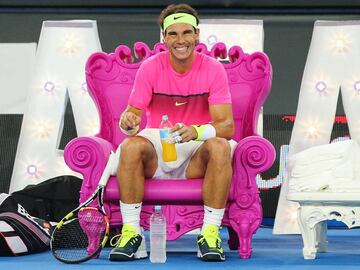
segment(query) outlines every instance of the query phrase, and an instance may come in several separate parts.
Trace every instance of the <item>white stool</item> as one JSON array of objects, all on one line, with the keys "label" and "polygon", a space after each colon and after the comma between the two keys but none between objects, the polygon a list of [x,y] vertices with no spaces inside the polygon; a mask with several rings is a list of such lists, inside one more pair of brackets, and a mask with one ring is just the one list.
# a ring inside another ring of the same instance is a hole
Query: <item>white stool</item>
[{"label": "white stool", "polygon": [[287,199],[291,201],[297,202],[301,205],[298,209],[298,222],[301,232],[304,244],[303,253],[304,259],[316,259],[316,252],[326,252],[328,243],[327,240],[327,220],[335,220],[343,222],[350,228],[356,227],[360,226],[360,193],[344,193],[322,192],[299,192],[295,193],[289,193]]}]

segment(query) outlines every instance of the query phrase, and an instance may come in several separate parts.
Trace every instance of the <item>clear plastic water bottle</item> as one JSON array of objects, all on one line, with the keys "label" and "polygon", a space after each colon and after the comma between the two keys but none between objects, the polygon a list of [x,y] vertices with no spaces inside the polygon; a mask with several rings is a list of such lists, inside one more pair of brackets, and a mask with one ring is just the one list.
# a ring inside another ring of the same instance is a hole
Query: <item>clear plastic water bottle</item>
[{"label": "clear plastic water bottle", "polygon": [[169,120],[167,115],[162,115],[162,120],[160,126],[160,138],[162,146],[162,155],[163,161],[168,162],[177,160],[177,154],[175,145],[175,141],[171,135],[170,130],[173,126],[171,122]]},{"label": "clear plastic water bottle", "polygon": [[155,206],[155,210],[150,219],[150,261],[153,263],[165,263],[166,259],[166,219],[161,210],[161,206]]}]

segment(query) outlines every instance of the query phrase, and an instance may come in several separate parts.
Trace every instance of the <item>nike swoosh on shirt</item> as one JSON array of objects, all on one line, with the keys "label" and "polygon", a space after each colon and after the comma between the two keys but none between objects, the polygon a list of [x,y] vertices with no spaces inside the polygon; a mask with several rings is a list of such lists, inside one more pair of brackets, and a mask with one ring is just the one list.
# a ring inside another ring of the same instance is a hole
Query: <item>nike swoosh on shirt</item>
[{"label": "nike swoosh on shirt", "polygon": [[188,102],[175,102],[175,106],[181,106],[186,104]]}]

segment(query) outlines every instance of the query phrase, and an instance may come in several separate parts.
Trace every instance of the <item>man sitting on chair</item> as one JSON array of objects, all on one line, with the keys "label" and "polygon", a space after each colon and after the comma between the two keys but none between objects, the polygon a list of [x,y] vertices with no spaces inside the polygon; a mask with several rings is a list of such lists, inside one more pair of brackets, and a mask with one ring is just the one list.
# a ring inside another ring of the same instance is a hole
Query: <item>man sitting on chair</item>
[{"label": "man sitting on chair", "polygon": [[[126,110],[122,113],[119,124],[122,131],[131,136],[138,131],[143,111],[147,116],[147,127],[135,136],[127,138],[118,149],[121,156],[117,173],[120,192],[120,205],[123,222],[122,234],[115,247],[109,255],[109,260],[120,261],[146,257],[145,240],[140,225],[140,215],[144,192],[144,178],[168,178],[175,179],[204,178],[202,193],[204,204],[204,221],[198,241],[199,250],[198,257],[206,261],[224,261],[225,257],[221,244],[219,232],[228,196],[232,174],[232,153],[236,143],[230,140],[234,132],[234,125],[229,87],[225,70],[222,64],[215,59],[194,51],[195,47],[199,41],[198,16],[193,8],[185,4],[172,5],[165,8],[159,16],[159,22],[163,35],[163,41],[169,50],[157,54],[144,61],[138,70]],[[161,117],[166,114],[173,123],[177,123],[171,131],[180,136],[177,145],[178,160],[171,162],[163,162],[161,154],[161,146],[158,129],[161,121]]]}]

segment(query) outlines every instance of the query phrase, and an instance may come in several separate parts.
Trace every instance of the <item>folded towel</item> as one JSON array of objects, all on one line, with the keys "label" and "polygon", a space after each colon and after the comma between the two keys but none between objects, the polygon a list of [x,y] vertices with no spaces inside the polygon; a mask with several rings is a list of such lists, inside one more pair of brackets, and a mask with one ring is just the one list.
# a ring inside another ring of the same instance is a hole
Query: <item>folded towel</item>
[{"label": "folded towel", "polygon": [[301,162],[304,164],[310,164],[326,160],[340,158],[346,156],[349,151],[354,144],[357,142],[353,140],[345,140],[329,144],[314,146],[295,154],[297,161]]},{"label": "folded towel", "polygon": [[[360,191],[360,148],[357,142],[352,140],[348,140],[324,146],[317,146],[294,155],[291,159],[292,167],[288,172],[289,178],[289,192],[355,192]],[[327,161],[324,154],[328,154],[329,159]],[[333,156],[329,151],[334,151]]]},{"label": "folded towel", "polygon": [[289,159],[292,169],[290,172],[291,177],[304,177],[316,174],[322,171],[329,170],[335,167],[347,165],[349,170],[353,170],[352,169],[347,161],[353,157],[351,153],[355,143],[351,140],[347,140],[327,145],[315,146],[294,155]]},{"label": "folded towel", "polygon": [[331,171],[324,171],[306,178],[290,178],[289,181],[289,192],[316,192],[323,191],[329,188],[329,183],[334,182],[334,179],[331,173]]}]

